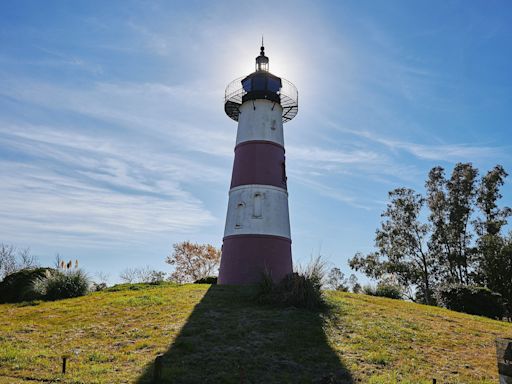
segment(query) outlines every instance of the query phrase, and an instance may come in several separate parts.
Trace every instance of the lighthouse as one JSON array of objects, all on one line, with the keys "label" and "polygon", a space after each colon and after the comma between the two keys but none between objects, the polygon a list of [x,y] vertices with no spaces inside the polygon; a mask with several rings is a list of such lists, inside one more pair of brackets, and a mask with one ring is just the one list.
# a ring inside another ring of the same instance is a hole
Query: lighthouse
[{"label": "lighthouse", "polygon": [[291,239],[288,200],[283,124],[293,119],[298,111],[298,91],[292,83],[269,72],[269,59],[265,54],[263,42],[260,53],[256,60],[255,72],[233,81],[227,86],[225,94],[225,112],[232,119],[238,122],[234,159],[218,280],[219,284],[250,284],[259,282],[265,274],[270,275],[275,283],[292,272]]}]

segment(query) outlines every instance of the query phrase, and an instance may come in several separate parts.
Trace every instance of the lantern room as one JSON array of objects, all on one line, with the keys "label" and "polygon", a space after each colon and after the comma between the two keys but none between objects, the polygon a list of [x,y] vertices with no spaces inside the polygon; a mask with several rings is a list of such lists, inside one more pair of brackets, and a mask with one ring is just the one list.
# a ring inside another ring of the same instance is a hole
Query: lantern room
[{"label": "lantern room", "polygon": [[294,118],[298,111],[298,93],[296,88],[292,83],[269,72],[269,58],[265,55],[263,45],[260,51],[260,55],[256,57],[256,71],[245,77],[236,79],[227,86],[225,93],[225,112],[233,120],[238,121],[240,110],[240,106],[247,101],[261,99],[265,99],[280,104],[283,109],[282,121],[287,122]]}]

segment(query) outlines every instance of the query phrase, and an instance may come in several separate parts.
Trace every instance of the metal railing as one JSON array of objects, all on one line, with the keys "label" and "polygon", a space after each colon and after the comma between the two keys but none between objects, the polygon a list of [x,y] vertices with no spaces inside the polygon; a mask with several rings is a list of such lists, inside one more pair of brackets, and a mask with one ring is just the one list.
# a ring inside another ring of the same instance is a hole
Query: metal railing
[{"label": "metal railing", "polygon": [[[283,109],[283,124],[293,119],[298,114],[298,92],[296,87],[292,83],[285,79],[281,78],[282,86],[279,92],[280,98],[280,104]],[[248,93],[243,89],[241,81],[246,77],[241,77],[232,81],[226,88],[224,101],[226,114],[233,120],[238,121],[239,113],[239,108],[242,104],[242,97]]]}]

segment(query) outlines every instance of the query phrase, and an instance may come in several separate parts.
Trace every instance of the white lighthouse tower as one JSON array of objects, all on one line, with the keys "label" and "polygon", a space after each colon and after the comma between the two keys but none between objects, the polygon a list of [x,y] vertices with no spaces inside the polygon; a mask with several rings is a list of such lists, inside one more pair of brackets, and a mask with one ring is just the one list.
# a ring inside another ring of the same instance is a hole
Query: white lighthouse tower
[{"label": "white lighthouse tower", "polygon": [[269,274],[276,283],[292,271],[291,240],[288,204],[287,179],[286,175],[283,124],[294,118],[298,110],[298,95],[296,87],[286,80],[269,73],[269,59],[265,55],[262,43],[260,55],[256,59],[256,71],[244,78],[236,79],[227,86],[225,96],[225,112],[232,119],[238,122],[235,152],[219,275],[219,284],[250,284],[260,281],[264,273]]}]

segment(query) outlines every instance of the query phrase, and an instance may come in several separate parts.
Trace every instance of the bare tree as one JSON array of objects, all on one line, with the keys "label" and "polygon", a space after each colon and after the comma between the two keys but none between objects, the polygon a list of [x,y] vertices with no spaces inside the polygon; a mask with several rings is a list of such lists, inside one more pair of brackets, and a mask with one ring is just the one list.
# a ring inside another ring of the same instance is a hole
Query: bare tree
[{"label": "bare tree", "polygon": [[221,251],[210,244],[199,244],[185,241],[173,245],[174,250],[172,254],[166,258],[166,262],[176,267],[175,270],[171,275],[171,280],[181,283],[188,282],[192,282],[205,277],[217,275],[218,269],[220,262]]},{"label": "bare tree", "polygon": [[39,264],[38,260],[36,256],[30,253],[30,248],[24,248],[26,249],[19,250],[18,253],[19,263],[18,261],[19,269],[32,268],[39,266]]},{"label": "bare tree", "polygon": [[110,275],[107,273],[100,271],[98,272],[96,272],[95,275],[96,279],[95,279],[98,284],[103,284],[107,285],[108,282],[110,278]]},{"label": "bare tree", "polygon": [[154,283],[165,280],[165,272],[156,270],[148,266],[143,267],[135,268],[128,268],[123,271],[120,275],[121,280],[126,283]]},{"label": "bare tree", "polygon": [[8,275],[16,271],[16,248],[12,245],[0,243],[0,279],[2,280]]},{"label": "bare tree", "polygon": [[12,245],[8,244],[0,243],[0,280],[3,280],[5,277],[22,269],[29,268],[33,268],[38,266],[38,262],[36,257],[30,253],[30,248],[19,250]]},{"label": "bare tree", "polygon": [[62,268],[63,259],[61,257],[59,253],[57,253],[54,260],[54,268],[56,269],[58,269]]},{"label": "bare tree", "polygon": [[128,268],[126,269],[120,273],[120,277],[123,282],[128,283],[134,283],[136,280],[137,274],[135,269],[133,268]]}]

